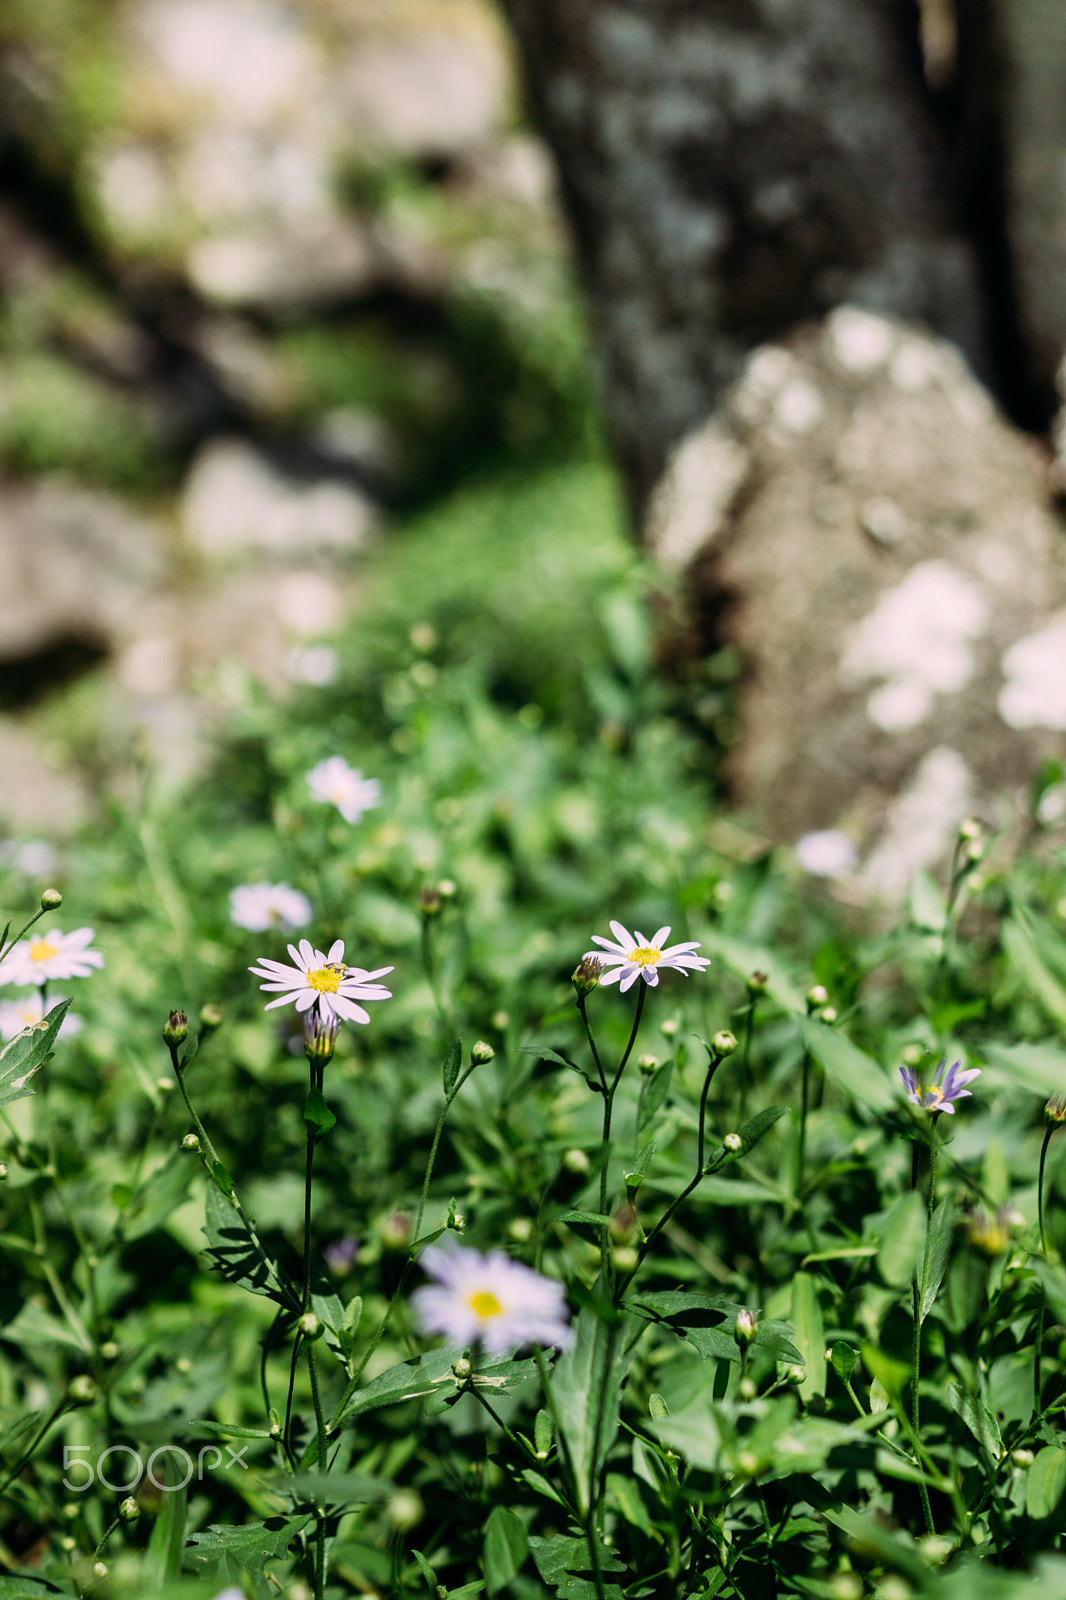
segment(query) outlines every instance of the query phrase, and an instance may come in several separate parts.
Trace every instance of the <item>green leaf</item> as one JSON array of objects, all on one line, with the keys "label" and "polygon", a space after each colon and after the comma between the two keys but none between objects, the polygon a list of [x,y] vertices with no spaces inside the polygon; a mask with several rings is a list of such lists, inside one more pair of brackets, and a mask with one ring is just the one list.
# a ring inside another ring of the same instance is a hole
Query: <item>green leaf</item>
[{"label": "green leaf", "polygon": [[1026,1512],[1032,1518],[1038,1520],[1048,1517],[1056,1509],[1066,1489],[1066,1452],[1060,1446],[1052,1445],[1039,1450],[1029,1471],[1026,1488]]},{"label": "green leaf", "polygon": [[565,1506],[565,1502],[553,1485],[541,1474],[530,1469],[524,1469],[521,1474],[522,1479],[536,1492],[560,1506]]},{"label": "green leaf", "polygon": [[371,1476],[354,1473],[326,1473],[305,1472],[280,1477],[274,1480],[274,1487],[279,1492],[291,1490],[323,1505],[340,1506],[368,1504],[387,1498],[393,1489],[393,1485],[387,1481]]},{"label": "green leaf", "polygon": [[12,1576],[2,1575],[0,1579],[0,1600],[40,1600],[51,1595],[68,1595],[74,1592],[70,1587],[58,1588],[42,1577],[16,1575]]},{"label": "green leaf", "polygon": [[[929,1569],[917,1547],[909,1537],[892,1532],[881,1517],[875,1514],[862,1514],[847,1506],[838,1506],[824,1510],[826,1519],[845,1533],[855,1548],[868,1560],[872,1557],[909,1578],[920,1594],[928,1591]],[[966,1575],[972,1581],[972,1572]]]},{"label": "green leaf", "polygon": [[827,1249],[809,1254],[802,1259],[801,1266],[828,1261],[869,1258],[878,1254],[878,1246],[868,1245],[854,1245]]},{"label": "green leaf", "polygon": [[878,1254],[878,1268],[885,1282],[896,1288],[902,1288],[911,1282],[924,1260],[927,1223],[926,1207],[920,1195],[914,1190],[907,1190],[897,1198],[889,1210],[880,1229],[880,1248]]},{"label": "green leaf", "polygon": [[1055,1040],[1041,1043],[1026,1043],[1007,1045],[984,1042],[980,1053],[991,1069],[981,1083],[1009,1088],[1012,1092],[1019,1088],[1029,1091],[1043,1099],[1066,1091],[1066,1051]]},{"label": "green leaf", "polygon": [[437,1582],[436,1573],[422,1552],[412,1549],[412,1554],[432,1595],[436,1596]]},{"label": "green leaf", "polygon": [[308,1091],[303,1111],[303,1120],[314,1129],[319,1138],[324,1137],[336,1124],[336,1117],[329,1108],[322,1092],[317,1085],[312,1085]]},{"label": "green leaf", "polygon": [[186,1196],[197,1165],[176,1151],[174,1156],[147,1178],[135,1192],[122,1217],[121,1230],[123,1239],[133,1242],[152,1232],[166,1222],[182,1203]]},{"label": "green leaf", "polygon": [[[557,1535],[551,1539],[530,1537],[529,1544],[538,1572],[545,1583],[554,1589],[561,1600],[597,1600],[591,1556],[586,1539]],[[613,1551],[601,1544],[597,1544],[601,1571],[605,1574],[622,1573],[626,1570]],[[622,1588],[616,1583],[604,1581],[601,1600],[624,1600]]]},{"label": "green leaf", "polygon": [[717,1408],[710,1395],[702,1390],[693,1401],[678,1412],[651,1418],[650,1430],[661,1443],[679,1453],[692,1465],[705,1471],[716,1472],[722,1469],[722,1436]]},{"label": "green leaf", "polygon": [[462,1039],[456,1038],[449,1050],[442,1067],[442,1081],[445,1097],[449,1096],[459,1076],[462,1063]]},{"label": "green leaf", "polygon": [[633,1479],[618,1473],[608,1473],[606,1479],[606,1492],[608,1501],[613,1503],[626,1522],[640,1530],[647,1538],[661,1541],[661,1537],[653,1530],[646,1506]]},{"label": "green leaf", "polygon": [[946,1196],[936,1208],[930,1223],[919,1293],[919,1322],[924,1322],[938,1295],[948,1264],[955,1220],[955,1209],[951,1198]]},{"label": "green leaf", "polygon": [[222,1438],[228,1438],[233,1437],[254,1439],[258,1438],[269,1439],[271,1435],[269,1430],[257,1429],[217,1422],[210,1419],[189,1419],[189,1428],[196,1428]]},{"label": "green leaf", "polygon": [[220,1160],[213,1160],[210,1164],[210,1169],[215,1182],[227,1199],[232,1199],[234,1192],[234,1185],[232,1177]]},{"label": "green leaf", "polygon": [[843,1382],[847,1385],[858,1361],[858,1353],[852,1346],[837,1340],[830,1349],[830,1361],[834,1370]]},{"label": "green leaf", "polygon": [[641,1088],[637,1117],[636,1129],[638,1137],[651,1122],[665,1100],[670,1088],[674,1065],[673,1060],[666,1060],[650,1077],[643,1080]]},{"label": "green leaf", "polygon": [[31,1349],[42,1342],[53,1343],[74,1348],[86,1354],[92,1354],[93,1344],[83,1330],[78,1330],[65,1320],[57,1318],[31,1301],[26,1301],[15,1319],[3,1329],[3,1338]]},{"label": "green leaf", "polygon": [[451,1369],[456,1357],[455,1349],[438,1349],[425,1354],[416,1361],[399,1364],[378,1375],[352,1398],[340,1417],[331,1425],[335,1428],[346,1425],[365,1412],[387,1405],[440,1393],[455,1394],[458,1386]]},{"label": "green leaf", "polygon": [[232,1556],[239,1566],[253,1572],[261,1571],[268,1560],[284,1556],[298,1533],[313,1520],[308,1515],[292,1518],[274,1517],[261,1522],[249,1522],[236,1527],[213,1524],[206,1531],[189,1536],[189,1556],[194,1561],[200,1563],[214,1560],[225,1553]]},{"label": "green leaf", "polygon": [[1016,910],[1015,918],[1007,920],[1001,927],[1001,940],[1009,962],[1026,986],[1039,1000],[1053,1020],[1061,1027],[1066,1025],[1066,991],[1045,963],[1033,936],[1034,930],[1031,924],[1023,928]]},{"label": "green leaf", "polygon": [[551,1450],[553,1439],[553,1429],[550,1415],[545,1409],[540,1409],[536,1414],[534,1424],[534,1442],[537,1453],[545,1458]]},{"label": "green leaf", "polygon": [[552,1223],[580,1223],[597,1227],[601,1227],[607,1224],[610,1219],[603,1214],[574,1209],[569,1209],[547,1219]]},{"label": "green leaf", "polygon": [[744,1159],[751,1150],[756,1147],[777,1122],[790,1109],[785,1106],[774,1106],[765,1109],[742,1126],[739,1131],[739,1145],[735,1148],[728,1148],[723,1144],[712,1154],[705,1168],[705,1175],[715,1174],[729,1164]]},{"label": "green leaf", "polygon": [[895,1102],[890,1082],[880,1064],[857,1047],[841,1032],[813,1018],[804,1016],[797,1019],[805,1046],[813,1058],[821,1064],[828,1078],[858,1105],[875,1112],[888,1110]]},{"label": "green leaf", "polygon": [[998,1462],[1005,1452],[997,1420],[990,1410],[979,1399],[956,1383],[949,1383],[947,1392],[948,1402],[951,1408],[963,1421],[994,1462]]},{"label": "green leaf", "polygon": [[73,1003],[73,998],[68,998],[54,1005],[41,1021],[23,1030],[0,1051],[0,1106],[4,1106],[34,1093],[27,1085],[29,1081],[50,1057],[53,1045],[66,1012]]},{"label": "green leaf", "polygon": [[861,1351],[863,1362],[873,1378],[880,1383],[885,1393],[898,1401],[904,1387],[911,1378],[911,1368],[906,1364],[891,1357],[877,1347],[871,1344],[864,1344]]},{"label": "green leaf", "polygon": [[486,1588],[489,1595],[494,1595],[507,1586],[521,1568],[529,1552],[529,1542],[524,1524],[512,1511],[501,1505],[496,1505],[490,1514],[485,1528],[484,1549],[484,1567]]},{"label": "green leaf", "polygon": [[250,1232],[233,1203],[213,1185],[207,1187],[204,1232],[209,1243],[205,1252],[216,1270],[228,1280],[252,1292],[266,1297],[296,1313],[300,1308],[300,1300],[289,1280],[283,1277],[276,1262],[268,1256],[259,1241]]},{"label": "green leaf", "polygon": [[[711,1357],[740,1364],[741,1353],[734,1337],[736,1317],[742,1307],[726,1297],[702,1291],[656,1291],[637,1295],[625,1305],[636,1314],[664,1323],[694,1348],[705,1360]],[[771,1319],[759,1320],[754,1346],[779,1360],[798,1363],[804,1358],[791,1341],[792,1329],[789,1324]]]},{"label": "green leaf", "polygon": [[574,1345],[557,1360],[551,1381],[558,1424],[566,1441],[576,1477],[579,1507],[584,1514],[588,1511],[593,1485],[617,1433],[622,1382],[632,1354],[620,1323],[606,1324],[587,1306],[581,1310],[576,1321]]},{"label": "green leaf", "polygon": [[600,1083],[591,1069],[586,1069],[572,1062],[551,1048],[539,1046],[519,1046],[517,1052],[534,1056],[541,1060],[548,1060],[575,1073],[583,1079],[590,1088],[597,1092],[602,1092]]},{"label": "green leaf", "polygon": [[925,869],[919,869],[912,879],[909,896],[911,916],[915,926],[921,930],[943,936],[947,920],[947,906],[942,890]]},{"label": "green leaf", "polygon": [[767,993],[783,1010],[802,1013],[805,1004],[803,989],[795,983],[776,950],[730,937],[713,928],[702,932],[703,950],[718,958],[744,981],[756,970],[767,974]]},{"label": "green leaf", "polygon": [[825,1394],[826,1378],[825,1336],[823,1319],[817,1295],[817,1280],[811,1275],[801,1271],[793,1275],[791,1291],[791,1321],[795,1329],[796,1339],[806,1371],[798,1390],[804,1399]]},{"label": "green leaf", "polygon": [[[187,1515],[187,1484],[179,1488],[168,1488],[162,1493],[160,1507],[148,1541],[142,1574],[142,1581],[149,1592],[154,1592],[180,1575],[182,1563]],[[163,1473],[169,1483],[168,1457],[164,1457]]]}]

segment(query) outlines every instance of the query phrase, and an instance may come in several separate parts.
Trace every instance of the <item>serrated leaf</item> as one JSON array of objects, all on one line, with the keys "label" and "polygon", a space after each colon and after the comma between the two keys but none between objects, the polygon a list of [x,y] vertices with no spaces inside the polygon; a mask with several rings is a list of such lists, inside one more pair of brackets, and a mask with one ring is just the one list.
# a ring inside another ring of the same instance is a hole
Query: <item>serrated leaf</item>
[{"label": "serrated leaf", "polygon": [[[554,1589],[561,1600],[598,1600],[588,1543],[584,1538],[572,1538],[557,1534],[553,1539],[530,1537],[529,1544],[538,1571],[544,1582]],[[617,1583],[606,1581],[607,1575],[626,1571],[616,1554],[606,1546],[597,1544],[601,1571],[605,1576],[601,1600],[624,1600],[623,1591]]]},{"label": "serrated leaf", "polygon": [[805,1046],[811,1055],[824,1069],[828,1078],[851,1098],[855,1104],[873,1112],[888,1110],[895,1102],[890,1081],[879,1063],[856,1046],[841,1032],[813,1018],[804,1016],[797,1019]]},{"label": "serrated leaf", "polygon": [[462,1041],[457,1037],[451,1046],[442,1066],[442,1083],[445,1096],[449,1096],[459,1076],[462,1063]]},{"label": "serrated leaf", "polygon": [[529,1552],[529,1544],[525,1526],[512,1510],[497,1504],[490,1513],[485,1527],[484,1548],[484,1567],[486,1588],[489,1595],[495,1595],[508,1585],[523,1565]]},{"label": "serrated leaf", "polygon": [[617,1433],[622,1382],[632,1354],[620,1324],[607,1325],[586,1305],[576,1318],[574,1344],[557,1360],[551,1381],[558,1426],[566,1441],[577,1482],[578,1502],[583,1513],[587,1513],[594,1482]]},{"label": "serrated leaf", "polygon": [[1058,1444],[1042,1448],[1037,1454],[1029,1470],[1026,1488],[1026,1510],[1029,1517],[1039,1520],[1048,1517],[1056,1509],[1066,1489],[1066,1452]]},{"label": "serrated leaf", "polygon": [[289,1280],[282,1277],[279,1267],[250,1232],[233,1203],[213,1185],[207,1187],[204,1232],[209,1242],[205,1251],[215,1269],[229,1281],[274,1301],[289,1310],[299,1312],[300,1300]]},{"label": "serrated leaf", "polygon": [[253,1572],[262,1571],[268,1560],[284,1556],[295,1538],[312,1520],[308,1515],[292,1518],[274,1517],[261,1522],[251,1522],[238,1526],[211,1525],[207,1530],[190,1536],[188,1553],[191,1560],[198,1563],[215,1560],[224,1553],[232,1556],[239,1566]]},{"label": "serrated leaf", "polygon": [[955,1209],[951,1197],[945,1197],[936,1208],[929,1225],[928,1237],[919,1292],[919,1321],[923,1322],[934,1304],[945,1274],[949,1258],[955,1219]]},{"label": "serrated leaf", "polygon": [[27,1085],[49,1058],[62,1021],[73,1002],[71,997],[54,1005],[41,1021],[23,1030],[0,1050],[0,1106],[5,1106],[34,1093]]},{"label": "serrated leaf", "polygon": [[324,1137],[336,1124],[336,1118],[328,1106],[322,1092],[317,1085],[312,1085],[308,1091],[303,1110],[303,1120],[314,1129],[319,1138]]}]

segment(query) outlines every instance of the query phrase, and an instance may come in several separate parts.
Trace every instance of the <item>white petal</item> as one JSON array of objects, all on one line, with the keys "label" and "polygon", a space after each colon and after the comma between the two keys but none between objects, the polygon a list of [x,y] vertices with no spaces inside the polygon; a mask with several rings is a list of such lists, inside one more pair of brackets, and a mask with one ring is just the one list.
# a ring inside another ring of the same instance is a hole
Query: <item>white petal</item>
[{"label": "white petal", "polygon": [[654,947],[661,949],[665,940],[669,935],[671,930],[670,926],[666,926],[659,929],[653,937],[650,944]]},{"label": "white petal", "polygon": [[618,922],[612,921],[609,925],[619,942],[621,948],[628,951],[634,947],[635,942],[625,927]]}]

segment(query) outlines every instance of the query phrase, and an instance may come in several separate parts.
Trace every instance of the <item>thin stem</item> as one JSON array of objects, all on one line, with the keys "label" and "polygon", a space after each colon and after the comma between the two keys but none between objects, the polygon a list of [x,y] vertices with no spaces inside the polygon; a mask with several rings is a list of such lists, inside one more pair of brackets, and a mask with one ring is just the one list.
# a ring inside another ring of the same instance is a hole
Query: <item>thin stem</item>
[{"label": "thin stem", "polygon": [[458,1079],[447,1096],[437,1123],[427,1163],[414,1232],[414,1243],[420,1238],[422,1222],[437,1152],[448,1113],[459,1092],[472,1073],[476,1064],[472,1061]]},{"label": "thin stem", "polygon": [[636,1265],[618,1289],[616,1301],[620,1300],[628,1284],[636,1274],[652,1245],[690,1194],[694,1191],[704,1176],[706,1107],[710,1088],[714,1075],[724,1056],[712,1051],[700,1099],[698,1125],[698,1141],[696,1171],[692,1180],[670,1205],[645,1239],[639,1249]]},{"label": "thin stem", "polygon": [[[602,1162],[600,1177],[600,1214],[606,1217],[608,1200],[611,1128],[614,1098],[624,1070],[632,1052],[641,1021],[647,985],[638,978],[638,996],[630,1036],[611,1083],[608,1085],[598,1058],[594,1056],[603,1084],[604,1109],[603,1114],[601,1146]],[[600,1225],[601,1260],[606,1270],[609,1260],[607,1222]]]},{"label": "thin stem", "polygon": [[56,1421],[70,1409],[70,1403],[65,1396],[41,1424],[30,1443],[16,1464],[0,1484],[0,1493],[6,1491],[9,1486],[21,1473],[32,1458],[42,1440]]},{"label": "thin stem", "polygon": [[432,918],[423,915],[421,923],[421,936],[420,941],[423,969],[442,1025],[446,1027],[449,1023],[439,986],[433,949]]},{"label": "thin stem", "polygon": [[1038,1178],[1038,1212],[1040,1245],[1042,1257],[1047,1258],[1047,1249],[1044,1218],[1044,1180],[1046,1157],[1050,1141],[1055,1130],[1055,1124],[1049,1124],[1045,1130],[1039,1161]]},{"label": "thin stem", "polygon": [[0,943],[0,960],[25,936],[29,930],[45,913],[45,909],[42,905],[34,914],[21,930],[13,939],[9,939],[4,942]]},{"label": "thin stem", "polygon": [[805,1049],[803,1053],[800,1120],[798,1136],[795,1190],[797,1201],[802,1193],[805,1168],[806,1134],[809,1105],[810,1077],[811,1060],[809,1051]]},{"label": "thin stem", "polygon": [[606,1095],[607,1091],[606,1077],[591,1029],[586,1010],[586,997],[582,994],[577,994],[576,1002],[583,1024],[590,1050],[599,1079],[602,1092]]},{"label": "thin stem", "polygon": [[[1034,1346],[1033,1374],[1034,1412],[1040,1412],[1042,1388],[1042,1347],[1046,1310],[1046,1299],[1041,1285],[1041,1302]],[[1051,1138],[1055,1130],[1055,1124],[1049,1124],[1045,1130],[1039,1161],[1038,1178],[1038,1214],[1040,1247],[1043,1258],[1047,1259],[1047,1247],[1044,1214],[1044,1181],[1046,1157]]]},{"label": "thin stem", "polygon": [[[911,1424],[915,1440],[920,1444],[920,1372],[922,1320],[921,1289],[916,1274],[912,1287],[913,1336],[912,1347],[912,1407]],[[926,1235],[921,1281],[924,1285],[928,1269],[930,1230],[935,1200],[935,1181],[938,1146],[935,1125],[931,1130],[931,1141],[929,1149],[929,1170]],[[927,1485],[920,1480],[919,1489],[927,1532],[935,1532]],[[912,1166],[912,1186],[917,1187],[918,1165],[916,1146]]]},{"label": "thin stem", "polygon": [[[329,1469],[326,1425],[320,1395],[316,1360],[313,1341],[308,1340],[306,1345],[308,1369],[316,1422],[318,1467],[320,1475],[326,1475]],[[323,1600],[327,1572],[326,1551],[326,1527],[325,1506],[317,1508],[315,1583],[314,1600]]]}]

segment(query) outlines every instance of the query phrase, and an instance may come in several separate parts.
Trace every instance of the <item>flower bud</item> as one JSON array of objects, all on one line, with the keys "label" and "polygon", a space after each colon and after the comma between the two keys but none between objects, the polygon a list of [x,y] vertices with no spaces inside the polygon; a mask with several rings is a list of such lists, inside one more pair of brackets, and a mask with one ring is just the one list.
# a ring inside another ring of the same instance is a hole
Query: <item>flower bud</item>
[{"label": "flower bud", "polygon": [[737,1457],[737,1468],[746,1476],[753,1476],[757,1473],[759,1465],[759,1459],[755,1452],[748,1450],[741,1450]]},{"label": "flower bud", "polygon": [[738,1151],[742,1148],[743,1142],[741,1135],[736,1132],[732,1132],[724,1137],[723,1143],[726,1150],[734,1153]]},{"label": "flower bud", "polygon": [[596,956],[586,956],[572,973],[571,981],[578,996],[583,998],[598,986],[604,965]]},{"label": "flower bud", "polygon": [[634,1272],[639,1262],[639,1255],[637,1249],[632,1245],[623,1244],[613,1247],[611,1253],[611,1260],[614,1267],[620,1273],[628,1274]]},{"label": "flower bud", "polygon": [[438,892],[443,900],[452,899],[457,893],[456,884],[450,878],[440,879],[437,888]]},{"label": "flower bud", "polygon": [[339,1029],[340,1019],[334,1014],[322,1015],[316,1006],[306,1013],[304,1019],[304,1052],[309,1062],[326,1065],[333,1059]]},{"label": "flower bud", "polygon": [[79,1405],[92,1403],[97,1398],[98,1392],[97,1386],[92,1377],[87,1374],[79,1374],[72,1378],[68,1384],[67,1393],[68,1397],[72,1403]]},{"label": "flower bud", "polygon": [[526,1243],[532,1236],[534,1227],[532,1219],[523,1215],[512,1219],[508,1227],[509,1236],[519,1243]]},{"label": "flower bud", "polygon": [[712,1047],[716,1055],[720,1058],[730,1055],[737,1049],[738,1042],[734,1034],[727,1030],[720,1030],[712,1037]]},{"label": "flower bud", "polygon": [[984,857],[986,847],[984,841],[975,839],[968,842],[965,846],[963,854],[966,861],[971,864],[976,864]]},{"label": "flower bud", "polygon": [[162,1093],[167,1093],[174,1089],[175,1085],[175,1080],[168,1076],[161,1076],[156,1079],[156,1088]]},{"label": "flower bud", "polygon": [[608,1223],[608,1235],[614,1244],[631,1244],[638,1234],[638,1220],[635,1208],[627,1203],[618,1207],[611,1216]]},{"label": "flower bud", "polygon": [[9,1168],[5,1162],[0,1161],[0,1180],[5,1179],[8,1175]]},{"label": "flower bud", "polygon": [[133,1522],[140,1516],[140,1508],[134,1496],[126,1496],[119,1505],[119,1515],[125,1522]]},{"label": "flower bud", "polygon": [[59,1539],[60,1548],[67,1552],[73,1552],[77,1547],[77,1540],[70,1535],[65,1535]]},{"label": "flower bud", "polygon": [[1019,1468],[1026,1469],[1032,1466],[1035,1458],[1034,1453],[1030,1450],[1022,1448],[1011,1451],[1011,1460],[1014,1465]]},{"label": "flower bud", "polygon": [[800,1384],[804,1381],[806,1374],[806,1370],[804,1366],[799,1364],[794,1364],[787,1369],[786,1377],[788,1382],[794,1384]]},{"label": "flower bud", "polygon": [[734,1335],[736,1342],[743,1347],[750,1346],[755,1340],[758,1329],[757,1318],[748,1308],[742,1308],[737,1314]]},{"label": "flower bud", "polygon": [[567,1171],[576,1175],[584,1175],[590,1170],[590,1160],[586,1152],[579,1148],[570,1148],[563,1154],[562,1165]]},{"label": "flower bud", "polygon": [[644,1175],[638,1172],[624,1172],[623,1178],[627,1191],[627,1195],[631,1197],[640,1187],[644,1180]]},{"label": "flower bud", "polygon": [[679,1032],[679,1021],[675,1018],[666,1018],[659,1025],[659,1031],[666,1039],[672,1039]]},{"label": "flower bud", "polygon": [[116,1360],[119,1354],[119,1345],[113,1340],[107,1340],[100,1345],[99,1350],[102,1359],[109,1362]]},{"label": "flower bud", "polygon": [[1066,1123],[1066,1094],[1057,1094],[1048,1100],[1044,1112],[1045,1122],[1049,1125],[1058,1125]]},{"label": "flower bud", "polygon": [[658,1068],[660,1064],[659,1058],[652,1054],[642,1054],[638,1059],[638,1067],[641,1072],[647,1075],[653,1074]]},{"label": "flower bud", "polygon": [[108,1576],[108,1567],[103,1561],[97,1560],[92,1567],[92,1574],[93,1578],[98,1580]]},{"label": "flower bud", "polygon": [[465,1357],[460,1357],[452,1364],[451,1371],[458,1383],[467,1383],[472,1376],[473,1368],[469,1359]]},{"label": "flower bud", "polygon": [[983,1208],[979,1208],[964,1219],[964,1226],[970,1242],[977,1251],[993,1258],[1003,1255],[1010,1246],[1010,1228],[1009,1207],[1003,1207],[991,1218]]},{"label": "flower bud", "polygon": [[958,832],[960,840],[971,841],[978,839],[982,831],[980,822],[972,816],[967,818],[960,824]]},{"label": "flower bud", "polygon": [[479,1040],[473,1046],[470,1053],[470,1059],[471,1065],[486,1064],[495,1058],[495,1050],[490,1044]]},{"label": "flower bud", "polygon": [[748,1375],[740,1380],[738,1387],[738,1392],[742,1400],[747,1401],[753,1400],[756,1396],[758,1391],[756,1383]]},{"label": "flower bud", "polygon": [[388,1250],[405,1250],[410,1242],[412,1234],[412,1225],[410,1216],[405,1211],[395,1210],[385,1217],[380,1226],[380,1234],[383,1247]]},{"label": "flower bud", "polygon": [[319,1338],[324,1330],[321,1321],[313,1311],[307,1311],[300,1316],[297,1321],[297,1329],[304,1340],[313,1341]]},{"label": "flower bud", "polygon": [[171,1010],[163,1030],[163,1038],[168,1045],[175,1046],[182,1044],[188,1038],[188,1019],[185,1010]]},{"label": "flower bud", "polygon": [[221,1026],[223,1019],[223,1011],[218,1005],[208,1003],[202,1007],[199,1016],[199,1020],[201,1031],[205,1035],[211,1033]]},{"label": "flower bud", "polygon": [[418,893],[416,900],[417,909],[422,917],[427,920],[434,918],[440,914],[443,902],[439,889],[434,886],[424,886]]},{"label": "flower bud", "polygon": [[833,1025],[837,1020],[838,1014],[835,1007],[831,1006],[824,1006],[818,1014],[820,1020],[827,1025]]},{"label": "flower bud", "polygon": [[807,1009],[809,1013],[826,1004],[828,1000],[828,992],[824,985],[816,984],[809,989],[806,998]]},{"label": "flower bud", "polygon": [[189,1133],[182,1139],[180,1147],[182,1151],[191,1152],[198,1152],[200,1149],[200,1141],[197,1133]]},{"label": "flower bud", "polygon": [[751,973],[747,979],[747,988],[750,995],[755,996],[766,994],[768,986],[768,974],[757,969]]},{"label": "flower bud", "polygon": [[385,1514],[391,1525],[398,1530],[405,1530],[413,1528],[422,1520],[424,1513],[424,1506],[420,1495],[412,1489],[399,1489],[388,1500],[385,1507]]},{"label": "flower bud", "polygon": [[41,911],[54,911],[61,906],[63,897],[60,891],[55,888],[48,888],[42,894],[40,900]]}]

